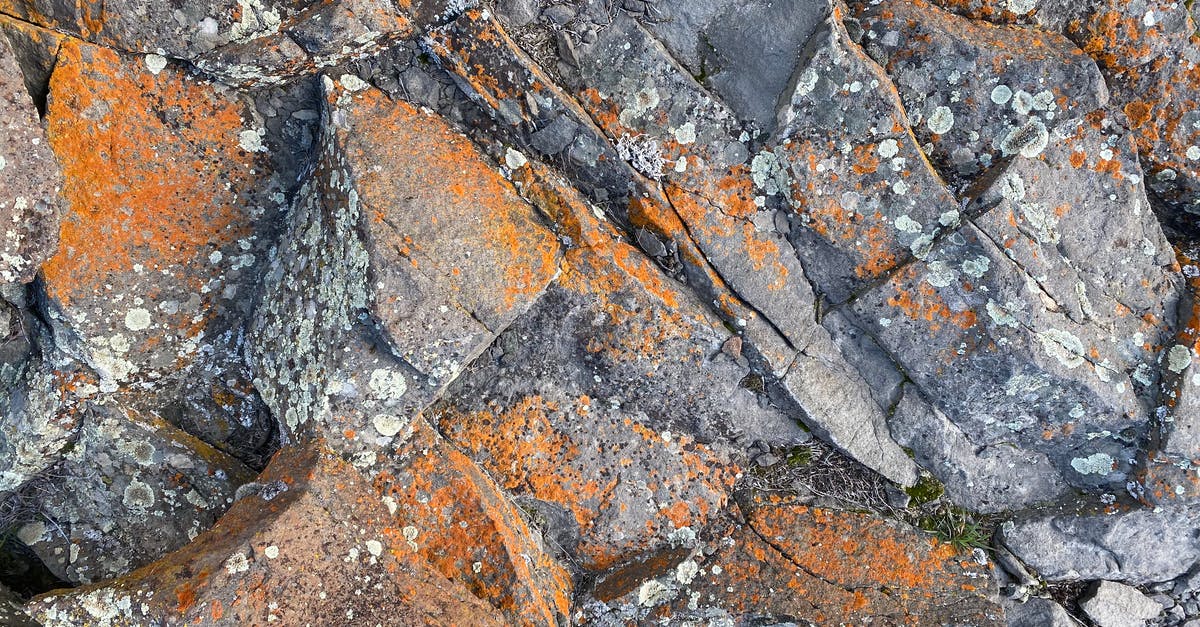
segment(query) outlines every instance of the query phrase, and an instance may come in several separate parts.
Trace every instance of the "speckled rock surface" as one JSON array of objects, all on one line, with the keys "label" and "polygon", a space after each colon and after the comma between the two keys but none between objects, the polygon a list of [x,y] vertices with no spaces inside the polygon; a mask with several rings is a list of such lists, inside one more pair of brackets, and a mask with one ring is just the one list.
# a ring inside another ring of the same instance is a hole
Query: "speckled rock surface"
[{"label": "speckled rock surface", "polygon": [[587,615],[599,624],[638,622],[745,624],[799,621],[816,624],[868,621],[891,625],[1005,625],[1002,610],[989,599],[987,570],[971,556],[927,538],[918,531],[866,515],[824,510],[767,498],[738,505],[744,520],[729,519],[691,543],[695,546],[662,573],[619,598],[597,599],[584,608]]},{"label": "speckled rock surface", "polygon": [[232,501],[236,488],[254,477],[249,468],[163,421],[131,413],[94,408],[86,412],[71,451],[55,466],[48,478],[41,506],[42,518],[25,523],[17,532],[22,542],[34,550],[48,567],[65,581],[92,582],[125,573],[183,545],[214,523]]},{"label": "speckled rock surface", "polygon": [[0,39],[0,74],[4,77],[0,87],[0,113],[4,120],[0,142],[0,159],[4,165],[0,170],[0,222],[4,229],[0,236],[0,280],[7,282],[28,282],[41,264],[54,252],[57,242],[59,211],[58,193],[61,186],[61,175],[53,154],[49,149],[44,132],[39,123],[33,101],[26,90],[14,51],[5,40]]},{"label": "speckled rock surface", "polygon": [[1193,537],[1200,505],[1200,295],[1196,96],[1200,45],[1190,3],[1167,0],[493,0],[210,0],[75,2],[0,0],[0,197],[0,318],[0,581],[45,624],[458,624],[581,625],[920,624],[989,625],[1087,620],[1085,591],[1119,581],[1161,608],[1154,627],[1200,621],[1200,552]]},{"label": "speckled rock surface", "polygon": [[242,497],[217,526],[167,558],[112,582],[41,596],[28,609],[46,627],[87,624],[106,626],[198,622],[224,625],[265,624],[269,622],[329,625],[360,621],[368,624],[407,625],[500,625],[489,607],[415,558],[405,541],[404,530],[394,525],[378,495],[353,468],[317,445],[282,450],[258,481],[259,490]]}]

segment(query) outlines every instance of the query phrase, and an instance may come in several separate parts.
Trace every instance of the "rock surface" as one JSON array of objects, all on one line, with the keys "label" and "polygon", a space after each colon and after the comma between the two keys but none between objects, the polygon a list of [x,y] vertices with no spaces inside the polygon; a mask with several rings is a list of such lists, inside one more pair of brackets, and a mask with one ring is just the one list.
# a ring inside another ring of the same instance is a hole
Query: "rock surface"
[{"label": "rock surface", "polygon": [[1146,596],[1132,587],[1108,581],[1100,581],[1086,596],[1080,603],[1081,607],[1098,627],[1141,627],[1160,613],[1162,607],[1156,601]]},{"label": "rock surface", "polygon": [[1171,627],[1200,620],[1200,459],[1199,148],[1200,39],[1190,4],[1163,0],[751,0],[410,0],[0,2],[0,307],[0,587],[42,624],[719,624],[829,623],[999,625],[1146,622]]}]

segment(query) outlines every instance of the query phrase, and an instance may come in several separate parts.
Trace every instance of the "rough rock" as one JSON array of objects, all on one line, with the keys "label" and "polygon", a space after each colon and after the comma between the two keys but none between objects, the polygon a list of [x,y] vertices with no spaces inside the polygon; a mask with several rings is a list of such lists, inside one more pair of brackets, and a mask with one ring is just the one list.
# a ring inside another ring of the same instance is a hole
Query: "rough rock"
[{"label": "rough rock", "polygon": [[257,482],[260,489],[241,498],[214,528],[198,536],[192,543],[157,562],[111,582],[51,593],[31,601],[29,611],[47,627],[84,624],[109,625],[209,622],[213,624],[300,624],[378,623],[393,625],[500,625],[491,608],[417,559],[407,546],[403,529],[394,526],[379,496],[351,466],[315,444],[282,450]]},{"label": "rough rock", "polygon": [[[814,320],[814,297],[803,266],[780,233],[757,226],[773,213],[753,191],[759,179],[754,162],[748,168],[746,138],[731,113],[672,63],[662,47],[631,20],[617,21],[592,47],[582,50],[580,69],[584,83],[583,98],[592,100],[600,124],[619,147],[629,145],[623,158],[652,179],[662,179],[670,209],[661,217],[651,213],[644,218],[659,232],[673,237],[682,249],[691,240],[704,256],[690,263],[711,263],[714,270],[769,328],[759,332],[747,326],[744,339],[769,359],[767,366],[813,428],[860,461],[898,483],[911,484],[916,477],[911,463],[889,437],[883,414],[823,328]],[[780,335],[791,350],[782,359],[766,348],[776,343],[775,333]],[[674,232],[669,224],[678,219],[685,228]],[[619,73],[611,70],[621,58]]]},{"label": "rough rock", "polygon": [[[520,624],[555,624],[567,616],[571,583],[568,573],[548,555],[515,508],[492,481],[432,429],[420,413],[458,373],[450,368],[439,370],[442,359],[468,361],[493,339],[484,321],[500,329],[536,295],[553,270],[558,244],[532,220],[533,210],[492,172],[466,138],[451,132],[445,123],[404,103],[388,101],[379,91],[358,95],[327,80],[320,153],[309,178],[298,193],[255,318],[255,358],[269,377],[258,384],[293,438],[321,437],[373,482],[405,536],[405,542],[437,571],[458,582]],[[496,230],[483,241],[506,249],[489,252],[462,239],[482,223]],[[419,334],[403,320],[411,316],[437,321]],[[313,315],[298,320],[285,314],[298,304]],[[463,223],[457,232],[434,226],[452,218]],[[367,167],[377,159],[395,166],[389,172]],[[494,207],[494,220],[479,215],[480,207]],[[403,338],[389,334],[389,329],[405,329]],[[365,316],[373,304],[378,317]],[[369,291],[381,296],[372,304]]]},{"label": "rough rock", "polygon": [[1165,368],[1162,372],[1160,401],[1162,405],[1156,409],[1154,429],[1150,432],[1145,465],[1139,474],[1137,496],[1150,505],[1180,502],[1194,503],[1200,495],[1200,481],[1196,469],[1200,454],[1200,381],[1195,363],[1200,355],[1200,308],[1196,297],[1200,290],[1200,267],[1196,266],[1193,258],[1195,251],[1181,251],[1176,252],[1187,288],[1180,299],[1176,337],[1165,353]]},{"label": "rough rock", "polygon": [[1109,581],[1100,581],[1089,590],[1080,602],[1080,607],[1098,627],[1143,627],[1151,619],[1158,617],[1163,607],[1156,601],[1129,586]]},{"label": "rough rock", "polygon": [[242,325],[250,305],[260,259],[265,256],[264,222],[274,215],[280,197],[252,110],[235,96],[174,66],[153,66],[145,57],[124,55],[67,38],[58,53],[47,114],[49,143],[62,164],[64,211],[59,250],[41,270],[58,346],[97,372],[101,390],[139,408],[158,411],[179,400],[186,385],[211,390],[203,405],[182,409],[208,413],[211,424],[220,425],[213,443],[235,452],[234,441],[253,441],[266,426],[258,415],[254,391],[237,380],[244,348]]},{"label": "rough rock", "polygon": [[990,582],[985,569],[971,557],[965,556],[914,529],[865,515],[795,505],[768,497],[748,504],[745,523],[728,522],[711,536],[703,536],[699,549],[659,578],[647,579],[626,596],[589,605],[588,609],[600,622],[605,618],[648,622],[653,620],[694,621],[723,624],[763,621],[851,622],[878,621],[888,624],[949,624],[1004,625],[1003,611],[988,598]]},{"label": "rough rock", "polygon": [[23,604],[20,598],[14,593],[6,587],[0,585],[0,621],[11,627],[41,627],[24,610]]},{"label": "rough rock", "polygon": [[778,98],[787,85],[805,44],[833,8],[828,0],[790,0],[766,3],[741,3],[725,0],[694,2],[683,0],[663,0],[654,3],[652,17],[643,22],[687,71],[715,93],[741,120],[755,123],[763,133],[770,133],[774,126]]},{"label": "rough rock", "polygon": [[[736,428],[752,438],[788,441],[803,435],[784,414],[759,407],[754,394],[742,386],[748,370],[719,352],[729,332],[695,300],[670,283],[651,262],[613,232],[576,193],[528,165],[515,175],[522,191],[553,218],[577,246],[566,253],[561,274],[529,313],[499,337],[494,347],[449,390],[445,410],[438,417],[438,428],[510,491],[534,499],[529,507],[545,512],[567,512],[565,525],[543,512],[559,536],[570,539],[564,546],[587,569],[600,570],[657,547],[679,529],[700,527],[724,504],[738,468],[731,463],[728,439]],[[664,395],[667,389],[686,389],[685,401]]]},{"label": "rough rock", "polygon": [[572,582],[568,571],[549,555],[531,526],[507,495],[472,462],[432,429],[422,417],[413,418],[408,439],[389,452],[390,460],[374,478],[374,486],[394,503],[396,524],[409,531],[405,542],[436,570],[453,581],[461,582],[475,595],[503,611],[511,625],[559,625],[569,616]]},{"label": "rough rock", "polygon": [[1160,0],[1135,4],[1111,0],[1104,0],[1083,16],[1068,23],[1068,35],[1100,65],[1112,91],[1112,112],[1132,133],[1145,166],[1148,186],[1165,207],[1194,214],[1200,199],[1200,116],[1197,112],[1200,95],[1200,44],[1185,4]]},{"label": "rough rock", "polygon": [[33,549],[52,572],[67,581],[86,583],[121,575],[183,545],[214,523],[232,501],[236,488],[252,479],[252,473],[237,461],[155,417],[93,407],[86,411],[76,440],[65,458],[42,475],[40,517],[29,521],[17,532],[23,543]]},{"label": "rough rock", "polygon": [[3,294],[14,302],[0,300],[0,313],[4,318],[4,339],[0,347],[0,408],[4,419],[0,429],[0,449],[3,453],[0,464],[0,494],[14,491],[58,462],[75,440],[87,404],[98,392],[96,377],[56,347],[49,329],[35,316],[23,290]]},{"label": "rough rock", "polygon": [[915,133],[942,175],[953,181],[969,180],[999,161],[1019,153],[1030,156],[1039,151],[1051,132],[1107,104],[1108,90],[1096,64],[1064,36],[1036,29],[994,25],[953,15],[925,2],[886,2],[872,7],[859,17],[866,32],[865,49],[882,62],[896,85]]},{"label": "rough rock", "polygon": [[1047,581],[1106,580],[1138,585],[1172,580],[1187,572],[1200,561],[1200,542],[1194,536],[1198,513],[1185,507],[1122,510],[1093,513],[1064,512],[1059,514],[1035,514],[1027,518],[1005,522],[1000,528],[1000,540],[1019,558]]},{"label": "rough rock", "polygon": [[[851,310],[964,438],[958,446],[939,438],[920,438],[931,450],[917,454],[926,460],[947,459],[931,470],[972,504],[1000,510],[1053,497],[1053,491],[1011,489],[1020,486],[1124,484],[1130,477],[1139,437],[1149,431],[1159,366],[1174,321],[1178,290],[1169,246],[1149,207],[1130,142],[1096,116],[1059,136],[1034,158],[1020,156],[987,179],[991,182],[969,206],[961,229],[936,241],[924,258],[895,272],[884,286],[858,298]],[[1006,464],[986,469],[996,454],[1046,460],[1025,468],[1043,470],[1011,485]],[[910,423],[907,432],[934,419],[920,410],[893,417],[896,424]],[[955,374],[946,364],[989,364],[967,368],[968,380],[946,387]],[[980,491],[979,478],[994,473],[993,488],[1005,494]],[[977,447],[1011,446],[1016,450],[979,456]],[[1104,231],[1112,244],[1097,250],[1092,236]],[[964,464],[974,478],[956,477],[953,466]]]},{"label": "rough rock", "polygon": [[[947,496],[954,502],[973,511],[994,512],[1033,503],[1053,501],[1065,492],[1066,486],[1045,455],[1034,451],[1023,450],[1005,442],[978,447],[962,429],[920,395],[915,387],[906,384],[902,397],[889,421],[891,432],[899,444],[914,451],[915,459],[921,467],[927,469],[945,486]],[[1014,476],[1013,470],[1017,468],[1022,470]]]},{"label": "rough rock", "polygon": [[40,26],[68,33],[117,50],[165,55],[178,58],[190,58],[201,52],[232,42],[243,41],[259,34],[278,30],[283,20],[307,4],[301,0],[287,0],[280,2],[237,2],[233,0],[220,0],[182,3],[176,6],[126,0],[115,3],[84,3],[68,5],[47,0],[5,0],[0,6],[0,12]]},{"label": "rough rock", "polygon": [[[253,348],[261,373],[257,383],[271,409],[292,432],[320,411],[332,350],[361,310],[369,307],[397,354],[434,388],[443,388],[537,297],[554,275],[558,246],[551,233],[537,222],[533,211],[489,165],[477,149],[438,118],[402,102],[394,102],[349,74],[336,83],[324,77],[326,98],[321,155],[314,172],[297,195],[288,229],[275,253],[256,315]],[[307,314],[298,320],[281,312],[296,302],[306,302]],[[407,389],[408,379],[402,375],[394,385]],[[430,186],[428,180],[444,181],[446,185]]]},{"label": "rough rock", "polygon": [[1054,601],[1037,597],[1033,597],[1021,603],[1005,603],[1005,617],[1008,627],[1076,627],[1080,624],[1073,619],[1061,605]]},{"label": "rough rock", "polygon": [[0,282],[29,282],[39,266],[55,252],[60,214],[58,194],[63,182],[57,162],[48,145],[33,102],[23,82],[14,52],[5,40],[0,36],[0,111],[4,124],[0,132],[0,224],[4,225],[0,249]]},{"label": "rough rock", "polygon": [[841,21],[840,12],[835,12],[813,36],[784,96],[779,128],[770,146],[756,154],[750,166],[757,187],[769,204],[778,202],[795,213],[799,228],[792,228],[788,237],[816,290],[834,304],[843,303],[859,290],[925,252],[935,236],[955,223],[960,207],[939,176],[930,166],[911,131],[900,98],[883,69],[854,44]]},{"label": "rough rock", "polygon": [[244,88],[257,88],[281,84],[319,71],[324,68],[368,59],[386,49],[395,41],[413,35],[413,28],[405,12],[391,3],[378,0],[340,0],[336,2],[297,3],[302,10],[285,18],[276,11],[275,24],[268,28],[246,33],[215,49],[205,49],[193,59],[197,67],[221,81]]}]

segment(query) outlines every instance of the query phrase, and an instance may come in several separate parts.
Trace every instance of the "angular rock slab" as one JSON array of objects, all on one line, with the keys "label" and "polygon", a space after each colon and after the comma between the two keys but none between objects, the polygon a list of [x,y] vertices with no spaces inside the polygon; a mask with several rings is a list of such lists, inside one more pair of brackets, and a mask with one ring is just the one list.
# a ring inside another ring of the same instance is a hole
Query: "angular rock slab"
[{"label": "angular rock slab", "polygon": [[[172,65],[156,65],[147,57],[128,56],[67,38],[59,50],[47,115],[49,142],[64,167],[64,215],[58,253],[43,266],[44,285],[61,347],[98,372],[104,392],[121,390],[120,399],[141,409],[159,410],[180,397],[182,387],[213,389],[213,396],[221,395],[227,381],[238,379],[241,326],[249,308],[259,260],[265,256],[264,221],[277,205],[269,196],[276,191],[251,110],[231,94]],[[221,409],[215,401],[206,408],[227,426],[214,440],[219,444],[256,437],[256,402]]]},{"label": "angular rock slab", "polygon": [[[550,231],[538,223],[533,211],[473,145],[434,113],[425,113],[404,102],[394,102],[350,74],[339,79],[321,78],[325,96],[320,154],[313,172],[297,195],[286,232],[272,258],[251,331],[259,390],[287,430],[292,432],[320,412],[336,347],[364,309],[378,320],[393,350],[435,389],[443,388],[539,295],[555,274],[558,245]],[[292,316],[299,304],[305,316]]]},{"label": "angular rock slab", "polygon": [[1194,222],[1194,214],[1200,212],[1200,42],[1185,4],[1161,0],[1139,3],[1106,0],[1067,25],[1067,34],[1095,59],[1105,74],[1112,92],[1111,109],[1119,121],[1132,131],[1147,174],[1147,184],[1157,199],[1163,202],[1173,216],[1185,223]]},{"label": "angular rock slab", "polygon": [[750,166],[757,187],[765,197],[781,196],[799,224],[788,234],[816,290],[834,303],[841,303],[883,275],[915,257],[925,254],[937,234],[958,223],[960,207],[939,176],[930,166],[911,131],[901,99],[886,73],[851,40],[837,9],[812,38],[782,100],[778,129],[770,147],[756,154]]},{"label": "angular rock slab", "polygon": [[864,47],[882,61],[897,87],[917,137],[943,175],[955,181],[969,181],[1001,159],[1014,155],[1035,156],[1049,139],[1049,131],[1104,106],[1109,96],[1098,66],[1064,36],[1035,29],[994,25],[961,17],[924,2],[887,2],[870,8],[861,18],[866,32]]},{"label": "angular rock slab", "polygon": [[503,612],[511,624],[555,626],[566,621],[571,608],[572,582],[568,571],[552,557],[511,500],[483,471],[418,416],[411,420],[406,440],[385,453],[386,459],[372,481],[395,513],[395,524],[403,528],[408,547],[451,581],[462,582],[472,593]]},{"label": "angular rock slab", "polygon": [[507,490],[525,499],[550,522],[551,535],[588,570],[601,570],[664,544],[671,532],[701,526],[723,505],[736,473],[726,438],[739,426],[754,437],[798,437],[802,435],[784,414],[759,407],[753,395],[739,385],[749,371],[719,351],[730,335],[699,303],[673,285],[637,250],[617,239],[609,224],[597,220],[579,196],[538,176],[530,164],[515,174],[522,190],[552,216],[579,246],[566,252],[562,274],[528,313],[497,339],[496,344],[448,391],[444,413],[438,414],[438,428]]},{"label": "angular rock slab", "polygon": [[339,139],[363,213],[364,242],[371,264],[372,313],[381,323],[398,354],[421,372],[440,381],[448,381],[536,299],[555,274],[559,246],[552,233],[538,222],[531,206],[521,199],[471,142],[436,115],[421,112],[409,104],[391,102],[380,91],[370,90],[348,93],[337,104]]},{"label": "angular rock slab", "polygon": [[[939,240],[925,258],[896,272],[887,283],[856,301],[852,309],[949,422],[945,426],[965,438],[960,446],[919,433],[929,414],[905,411],[894,417],[894,426],[935,448],[917,452],[925,460],[958,458],[968,473],[993,474],[994,494],[978,489],[982,474],[971,479],[935,462],[943,482],[961,484],[953,491],[988,509],[1019,506],[1024,498],[1040,500],[1035,490],[1010,490],[1003,485],[1007,471],[980,457],[976,471],[969,471],[973,447],[1012,446],[1027,459],[1046,459],[1068,485],[1090,486],[1127,481],[1137,449],[1136,440],[1150,425],[1149,405],[1157,393],[1159,362],[1174,321],[1178,290],[1169,247],[1149,207],[1130,142],[1096,116],[1055,138],[1036,158],[1018,157],[991,176],[991,186],[980,193],[967,226]],[[1060,482],[1052,474],[1036,473],[1021,484],[1051,486]],[[1029,468],[1050,469],[1042,460]],[[1096,237],[1109,244],[1097,248]]]},{"label": "angular rock slab", "polygon": [[[581,95],[598,113],[594,115],[633,167],[652,179],[662,179],[670,211],[657,213],[643,209],[630,215],[669,239],[682,251],[690,244],[704,253],[702,259],[684,259],[684,263],[711,267],[769,328],[763,333],[739,320],[748,347],[761,353],[791,401],[807,416],[807,422],[815,431],[863,463],[900,484],[915,482],[915,467],[889,437],[884,416],[867,391],[868,386],[845,361],[827,333],[815,320],[814,296],[801,260],[775,225],[776,209],[766,206],[765,196],[755,196],[756,186],[764,182],[760,156],[747,167],[747,135],[741,131],[734,115],[673,63],[667,52],[634,21],[618,19],[592,46],[580,50]],[[777,333],[792,351],[779,355],[774,349]],[[683,229],[670,228],[675,219],[682,223]]]},{"label": "angular rock slab", "polygon": [[207,528],[226,510],[238,487],[252,478],[252,473],[240,463],[155,417],[97,408],[86,413],[73,449],[53,471],[39,505],[44,518],[31,521],[20,530],[22,539],[56,575],[68,581],[86,583],[121,575],[180,547]]},{"label": "angular rock slab", "polygon": [[0,494],[16,490],[60,461],[75,440],[88,401],[95,398],[99,391],[95,375],[54,346],[50,332],[35,316],[22,292],[24,286],[17,286],[17,294],[5,293],[4,297],[13,297],[13,303],[0,298],[0,335],[5,336],[0,342]]},{"label": "angular rock slab", "polygon": [[351,466],[312,444],[282,450],[259,478],[260,491],[241,498],[213,529],[198,536],[191,544],[123,578],[99,585],[50,593],[34,599],[28,610],[46,626],[90,624],[205,623],[222,625],[279,624],[336,624],[351,623],[399,625],[499,625],[493,609],[437,574],[408,551],[402,530],[390,524],[390,517],[374,491]]},{"label": "angular rock slab", "polygon": [[1160,401],[1162,405],[1155,410],[1156,429],[1151,430],[1146,462],[1139,475],[1138,498],[1151,506],[1176,502],[1194,503],[1200,496],[1200,410],[1200,369],[1195,365],[1200,358],[1200,302],[1196,299],[1200,291],[1200,268],[1195,261],[1196,250],[1190,248],[1176,252],[1187,285],[1179,301],[1178,327],[1174,341],[1164,353]]},{"label": "angular rock slab", "polygon": [[[364,324],[355,328],[356,333],[339,352],[329,387],[329,412],[312,425],[316,436],[324,439],[330,448],[352,463],[382,496],[395,525],[410,532],[405,545],[448,579],[464,584],[473,594],[497,607],[513,624],[556,625],[568,615],[572,583],[570,574],[548,554],[540,536],[528,526],[519,510],[488,476],[431,427],[421,411],[435,396],[413,369],[394,357],[378,330]],[[397,382],[412,381],[402,388]]]},{"label": "angular rock slab", "polygon": [[730,520],[702,535],[703,552],[689,557],[664,576],[647,580],[626,596],[588,608],[594,612],[633,621],[667,620],[735,624],[756,620],[799,621],[826,624],[844,623],[1005,625],[1002,609],[993,601],[994,587],[986,566],[913,528],[866,514],[810,508],[767,497],[747,503],[745,523]]},{"label": "angular rock slab", "polygon": [[119,50],[166,55],[177,58],[190,58],[202,52],[233,42],[241,41],[263,33],[277,31],[285,19],[308,3],[304,0],[286,0],[278,2],[237,2],[233,0],[211,0],[166,5],[129,0],[106,2],[57,3],[52,0],[4,0],[0,5],[0,12],[48,28],[71,34],[101,45]]},{"label": "angular rock slab", "polygon": [[1015,555],[1047,581],[1108,580],[1140,585],[1172,580],[1186,573],[1200,561],[1200,541],[1194,535],[1200,514],[1178,504],[1154,509],[1137,509],[1113,508],[1109,511],[1076,513],[1072,512],[1040,514],[1003,523],[998,538]]},{"label": "angular rock slab", "polygon": [[643,22],[691,75],[701,77],[704,85],[714,91],[737,115],[740,120],[753,122],[766,133],[774,129],[777,99],[784,90],[805,45],[820,23],[832,10],[829,0],[790,0],[760,4],[722,0],[710,2],[691,2],[687,0],[666,0],[654,3],[650,17]]},{"label": "angular rock slab", "polygon": [[1162,613],[1163,607],[1155,600],[1146,596],[1135,588],[1118,583],[1107,581],[1101,581],[1087,591],[1079,606],[1098,627],[1143,627],[1148,621],[1157,617]]},{"label": "angular rock slab", "polygon": [[53,254],[57,244],[60,213],[58,194],[63,182],[58,164],[48,144],[32,100],[21,78],[22,73],[13,50],[4,38],[0,37],[0,111],[0,118],[4,121],[0,129],[0,282],[29,282],[40,265]]}]

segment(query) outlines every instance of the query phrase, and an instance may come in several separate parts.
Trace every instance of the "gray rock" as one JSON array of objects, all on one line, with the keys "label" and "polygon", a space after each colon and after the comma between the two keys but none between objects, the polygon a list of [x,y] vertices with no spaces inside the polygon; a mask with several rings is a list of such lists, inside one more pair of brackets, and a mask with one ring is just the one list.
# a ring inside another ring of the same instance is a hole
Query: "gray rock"
[{"label": "gray rock", "polygon": [[531,143],[535,150],[545,155],[555,155],[563,151],[573,142],[578,131],[578,125],[566,116],[559,116],[546,126],[530,135]]},{"label": "gray rock", "polygon": [[1101,579],[1139,585],[1172,580],[1186,573],[1200,561],[1200,542],[1193,532],[1200,520],[1200,513],[1181,507],[1125,510],[1109,514],[1072,513],[1038,514],[1002,524],[1000,539],[1014,554],[1048,581],[1071,581]]},{"label": "gray rock", "polygon": [[661,17],[645,21],[646,26],[687,70],[715,92],[741,120],[754,123],[766,133],[774,128],[777,105],[805,45],[819,25],[833,11],[829,0],[793,0],[747,3],[724,0],[661,0],[653,5],[654,14]]},{"label": "gray rock", "polygon": [[14,54],[6,39],[0,36],[0,118],[4,121],[0,128],[0,223],[7,225],[0,237],[0,282],[30,282],[41,264],[53,254],[57,246],[60,215],[59,191],[62,185],[62,176],[24,82]]},{"label": "gray rock", "polygon": [[[1118,491],[1132,476],[1137,437],[1149,429],[1163,346],[1173,325],[1179,285],[1170,271],[1171,249],[1150,211],[1131,145],[1113,127],[1081,125],[1060,134],[1035,158],[1019,157],[988,178],[990,184],[954,219],[924,258],[893,274],[886,284],[858,298],[851,309],[931,401],[975,447],[1005,446],[1024,459],[1048,459],[1050,466],[1034,464],[1050,474],[1027,476],[1030,485],[1114,486]],[[972,473],[998,487],[1010,482],[1008,470],[978,458]],[[1094,239],[1099,232],[1111,245],[1097,247]],[[1050,495],[1025,492],[1033,503]],[[1117,173],[1096,174],[1095,168],[1117,168]],[[939,459],[946,450],[943,446],[926,459]],[[952,384],[961,371],[967,378]]]},{"label": "gray rock", "polygon": [[1049,132],[1107,104],[1108,92],[1098,66],[1064,36],[1039,30],[1008,28],[963,18],[926,4],[888,1],[871,7],[861,19],[866,32],[865,48],[883,61],[899,92],[919,143],[931,147],[930,156],[944,176],[953,181],[968,180],[990,168],[991,164],[1020,152],[1033,153]]},{"label": "gray rock", "polygon": [[788,237],[815,288],[836,305],[844,302],[875,280],[925,252],[935,236],[953,226],[960,207],[910,134],[904,108],[884,71],[851,40],[840,20],[829,18],[811,39],[791,80],[779,114],[779,126],[770,146],[755,155],[750,165],[757,192],[771,202],[781,202],[799,216],[800,228],[793,228]]},{"label": "gray rock", "polygon": [[1024,450],[1005,442],[982,446],[976,444],[942,412],[928,403],[914,386],[906,384],[902,398],[888,421],[893,436],[900,445],[912,450],[918,464],[927,469],[945,486],[946,494],[953,502],[973,511],[998,512],[1037,503],[1055,501],[1064,494],[1067,487],[1044,454]]},{"label": "gray rock", "polygon": [[1009,602],[1004,604],[1008,627],[1078,627],[1079,623],[1072,618],[1063,607],[1054,601],[1037,597],[1033,597],[1024,602]]},{"label": "gray rock", "polygon": [[1160,604],[1149,598],[1133,587],[1109,581],[1100,581],[1090,589],[1080,601],[1080,606],[1098,627],[1143,627],[1149,620],[1159,616],[1163,609]]},{"label": "gray rock", "polygon": [[[663,236],[671,236],[681,250],[690,245],[699,248],[718,275],[768,323],[772,330],[761,334],[749,329],[743,338],[767,359],[768,368],[781,381],[783,393],[805,416],[809,427],[863,463],[898,483],[911,484],[916,477],[914,465],[890,438],[882,410],[870,396],[866,382],[849,366],[826,330],[816,323],[813,292],[804,268],[783,236],[754,227],[756,218],[773,225],[773,209],[752,194],[760,173],[742,163],[724,163],[727,145],[741,140],[741,131],[734,114],[709,95],[699,84],[678,70],[664,50],[640,26],[628,19],[619,19],[601,34],[596,44],[581,50],[580,74],[586,88],[602,95],[605,105],[618,113],[605,130],[621,144],[636,136],[643,151],[654,151],[656,175],[665,182],[666,194],[674,215],[656,225]],[[793,350],[776,357],[768,348],[777,332]],[[684,231],[669,229],[670,219],[678,219],[688,226]]]},{"label": "gray rock", "polygon": [[232,501],[235,489],[253,476],[242,464],[157,418],[123,411],[94,408],[85,415],[75,446],[59,465],[44,473],[39,491],[41,516],[26,523],[16,533],[56,575],[68,581],[85,583],[124,574],[186,544],[192,537],[211,526]]},{"label": "gray rock", "polygon": [[521,28],[537,19],[539,4],[538,0],[499,0],[496,4],[496,9],[497,13],[507,20],[509,24],[516,28]]}]

